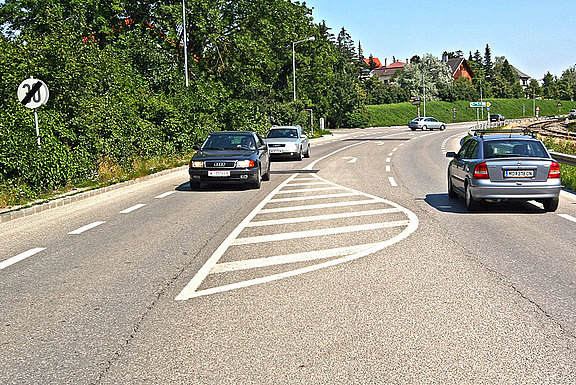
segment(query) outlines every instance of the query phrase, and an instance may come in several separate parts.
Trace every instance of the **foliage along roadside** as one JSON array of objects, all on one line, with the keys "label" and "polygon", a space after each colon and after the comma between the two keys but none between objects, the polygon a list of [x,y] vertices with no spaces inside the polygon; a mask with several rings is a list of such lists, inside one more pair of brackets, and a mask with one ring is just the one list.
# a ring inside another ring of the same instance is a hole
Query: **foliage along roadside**
[{"label": "foliage along roadside", "polygon": [[[42,193],[71,186],[103,183],[107,170],[123,170],[118,174],[131,174],[134,164],[157,158],[176,157],[189,153],[210,132],[224,129],[265,131],[271,124],[308,124],[310,115],[306,109],[312,109],[315,117],[324,116],[328,127],[342,127],[366,124],[365,96],[359,84],[357,68],[345,39],[336,39],[325,24],[313,24],[310,10],[304,4],[275,0],[264,2],[245,0],[230,2],[203,0],[187,5],[191,23],[188,33],[190,56],[190,87],[184,86],[181,16],[181,5],[165,1],[128,1],[111,6],[104,0],[72,2],[55,0],[48,3],[25,0],[6,0],[0,6],[0,129],[0,195],[9,197],[4,201],[36,199]],[[31,76],[47,82],[51,94],[50,101],[38,110],[42,145],[37,147],[32,112],[18,103],[15,92],[20,82]],[[292,101],[292,42],[314,35],[315,40],[298,45],[296,51],[298,101]]]}]

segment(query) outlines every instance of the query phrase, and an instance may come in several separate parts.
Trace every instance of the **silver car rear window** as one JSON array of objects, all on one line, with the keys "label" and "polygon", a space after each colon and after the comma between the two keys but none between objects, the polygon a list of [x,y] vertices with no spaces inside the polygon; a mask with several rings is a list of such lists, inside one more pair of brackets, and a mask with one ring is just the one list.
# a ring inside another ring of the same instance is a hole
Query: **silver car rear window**
[{"label": "silver car rear window", "polygon": [[522,140],[506,139],[504,140],[494,140],[486,141],[483,146],[484,152],[484,158],[511,157],[525,157],[548,158],[545,148],[541,142],[533,140]]}]

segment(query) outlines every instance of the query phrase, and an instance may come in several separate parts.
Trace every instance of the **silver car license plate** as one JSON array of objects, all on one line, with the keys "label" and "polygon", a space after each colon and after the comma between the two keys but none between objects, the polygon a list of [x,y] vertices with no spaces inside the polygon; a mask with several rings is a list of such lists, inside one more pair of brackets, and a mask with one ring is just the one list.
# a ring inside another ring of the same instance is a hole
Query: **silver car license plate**
[{"label": "silver car license plate", "polygon": [[283,153],[283,150],[281,149],[271,149],[269,150],[271,154],[282,153]]},{"label": "silver car license plate", "polygon": [[534,171],[532,170],[509,170],[505,171],[504,176],[507,178],[530,178],[534,177]]},{"label": "silver car license plate", "polygon": [[213,177],[229,177],[230,175],[230,171],[213,170],[209,170],[208,172],[208,176]]}]

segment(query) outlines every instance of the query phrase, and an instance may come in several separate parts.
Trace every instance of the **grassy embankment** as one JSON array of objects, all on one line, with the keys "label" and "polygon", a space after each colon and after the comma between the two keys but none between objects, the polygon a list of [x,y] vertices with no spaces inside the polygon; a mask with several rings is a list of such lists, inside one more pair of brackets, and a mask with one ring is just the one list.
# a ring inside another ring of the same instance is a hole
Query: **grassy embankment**
[{"label": "grassy embankment", "polygon": [[[398,103],[400,104],[378,105],[367,106],[370,115],[369,126],[374,127],[381,127],[399,125],[405,125],[417,115],[417,108],[409,103]],[[447,123],[476,121],[476,109],[469,107],[469,101],[458,101],[453,103],[436,101],[426,102],[426,114]],[[524,99],[490,99],[491,107],[490,113],[502,114],[507,119],[516,119],[533,117],[533,101]],[[540,116],[564,115],[568,114],[569,110],[576,107],[576,102],[568,101],[562,101],[562,108],[557,108],[558,100],[536,100],[536,106],[540,107]],[[576,155],[576,141],[545,140],[547,147],[554,151]],[[563,184],[569,189],[576,192],[576,167],[561,164]],[[456,106],[456,119],[453,118],[453,110]],[[484,109],[484,117],[487,118],[487,113]],[[576,132],[576,127],[572,127],[572,131]]]},{"label": "grassy embankment", "polygon": [[[417,107],[407,103],[390,104],[386,105],[374,105],[368,106],[369,116],[369,126],[374,127],[378,127],[400,125],[405,125],[412,119],[417,116]],[[443,102],[439,101],[426,102],[426,115],[433,116],[446,123],[459,122],[476,121],[476,108],[469,108],[470,101]],[[490,99],[491,107],[490,113],[501,114],[507,119],[529,118],[533,116],[533,101],[525,99]],[[536,100],[536,106],[540,106],[540,116],[545,116],[563,114],[568,114],[569,110],[576,107],[576,102],[566,101],[562,101],[562,106],[559,111],[557,105],[558,101],[552,100]],[[456,119],[453,119],[453,108],[456,107]],[[487,111],[484,109],[484,117],[487,118]],[[421,105],[421,112],[424,112]]]}]

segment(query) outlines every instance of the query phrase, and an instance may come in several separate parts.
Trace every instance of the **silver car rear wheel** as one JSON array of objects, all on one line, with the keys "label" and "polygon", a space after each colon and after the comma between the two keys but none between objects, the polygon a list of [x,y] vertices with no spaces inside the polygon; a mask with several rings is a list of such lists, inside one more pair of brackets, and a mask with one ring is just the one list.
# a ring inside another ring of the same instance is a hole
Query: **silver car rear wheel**
[{"label": "silver car rear wheel", "polygon": [[476,211],[478,210],[480,206],[480,202],[478,200],[474,199],[471,192],[468,184],[466,184],[465,191],[465,198],[466,206],[469,211]]}]

